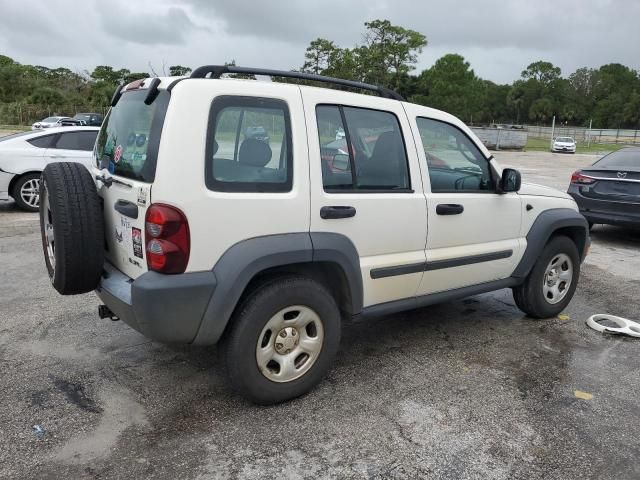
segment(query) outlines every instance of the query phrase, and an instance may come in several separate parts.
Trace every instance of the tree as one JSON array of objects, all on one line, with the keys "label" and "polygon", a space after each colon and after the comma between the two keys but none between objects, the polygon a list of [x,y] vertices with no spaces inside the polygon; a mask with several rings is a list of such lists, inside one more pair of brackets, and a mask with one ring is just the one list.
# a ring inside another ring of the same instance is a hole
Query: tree
[{"label": "tree", "polygon": [[477,122],[483,114],[482,109],[486,99],[487,85],[477,77],[463,57],[457,54],[447,54],[436,61],[432,67],[421,74],[418,81],[418,93],[412,100],[449,112],[467,121],[471,121],[475,113]]},{"label": "tree", "polygon": [[407,74],[414,69],[414,65],[417,61],[417,56],[427,44],[426,36],[416,31],[393,25],[389,20],[375,20],[365,23],[366,31],[364,35],[364,44],[356,48],[354,52],[358,60],[359,67],[363,68],[365,80],[372,83],[377,83],[386,87],[395,88],[399,85],[402,75]]},{"label": "tree", "polygon": [[522,71],[521,76],[525,79],[532,79],[546,86],[550,86],[555,81],[559,79],[561,75],[561,70],[559,67],[555,67],[552,63],[544,61],[538,61],[528,65],[526,69]]},{"label": "tree", "polygon": [[303,72],[312,73],[317,75],[321,74],[330,68],[332,60],[336,62],[336,53],[339,48],[331,41],[322,38],[314,39],[307,48],[305,54],[305,62],[301,70]]},{"label": "tree", "polygon": [[180,65],[174,65],[169,67],[169,75],[172,76],[185,76],[189,74],[192,70],[191,68],[182,66]]}]

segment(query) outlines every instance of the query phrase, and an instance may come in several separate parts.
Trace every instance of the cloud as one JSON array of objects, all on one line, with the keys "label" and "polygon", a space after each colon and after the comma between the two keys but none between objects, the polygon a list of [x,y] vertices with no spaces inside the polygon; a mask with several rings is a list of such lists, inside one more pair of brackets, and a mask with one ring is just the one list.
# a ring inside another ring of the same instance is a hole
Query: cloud
[{"label": "cloud", "polygon": [[210,31],[207,27],[196,25],[183,9],[171,5],[163,11],[154,9],[143,3],[123,3],[110,1],[110,2],[98,2],[100,13],[100,21],[103,31],[109,35],[118,39],[142,45],[185,45],[188,37],[198,31]]},{"label": "cloud", "polygon": [[512,82],[529,63],[543,59],[560,66],[566,76],[580,66],[596,67],[616,61],[637,69],[640,65],[637,48],[640,43],[640,29],[636,26],[640,13],[640,2],[617,0],[539,0],[535,2],[528,0],[431,0],[418,2],[410,0],[326,0],[257,2],[248,0],[168,0],[104,1],[96,0],[43,2],[34,0],[0,0],[0,52],[21,62],[92,70],[95,65],[106,64],[144,72],[150,60],[154,66],[181,64],[193,67],[235,59],[239,65],[288,69],[302,66],[304,52],[310,41],[318,37],[328,38],[347,48],[362,41],[365,21],[385,17],[396,24],[417,30],[427,36],[429,44],[419,58],[418,71],[428,67],[444,54],[453,52],[462,54],[481,77],[500,82]]}]

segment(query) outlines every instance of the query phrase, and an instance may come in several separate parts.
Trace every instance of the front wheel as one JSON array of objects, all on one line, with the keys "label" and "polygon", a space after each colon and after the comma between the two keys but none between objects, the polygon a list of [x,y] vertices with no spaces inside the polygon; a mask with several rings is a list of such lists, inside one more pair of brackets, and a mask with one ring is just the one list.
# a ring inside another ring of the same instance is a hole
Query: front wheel
[{"label": "front wheel", "polygon": [[232,388],[254,403],[266,405],[289,400],[307,392],[319,383],[329,369],[338,350],[340,338],[340,313],[334,298],[321,284],[304,277],[285,277],[273,281],[254,291],[238,308],[223,342],[222,350]]},{"label": "front wheel", "polygon": [[513,294],[516,305],[528,315],[534,318],[549,318],[557,315],[563,311],[572,299],[579,279],[580,267],[580,260],[577,247],[570,238],[563,236],[556,236],[549,241],[533,268],[522,285],[513,288]]}]

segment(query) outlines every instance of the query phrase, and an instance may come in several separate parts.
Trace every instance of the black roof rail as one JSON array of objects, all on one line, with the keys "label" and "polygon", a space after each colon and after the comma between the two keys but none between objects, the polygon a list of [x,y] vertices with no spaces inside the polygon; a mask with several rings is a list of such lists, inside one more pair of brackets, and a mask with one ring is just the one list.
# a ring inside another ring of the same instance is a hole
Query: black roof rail
[{"label": "black roof rail", "polygon": [[191,73],[190,78],[207,78],[207,74],[211,78],[217,79],[223,74],[227,73],[251,75],[261,75],[275,77],[291,78],[332,84],[346,86],[352,88],[371,91],[376,93],[381,97],[403,101],[405,100],[400,94],[393,90],[383,87],[375,85],[354,81],[301,72],[273,70],[269,69],[253,68],[219,65],[209,65],[197,68]]}]

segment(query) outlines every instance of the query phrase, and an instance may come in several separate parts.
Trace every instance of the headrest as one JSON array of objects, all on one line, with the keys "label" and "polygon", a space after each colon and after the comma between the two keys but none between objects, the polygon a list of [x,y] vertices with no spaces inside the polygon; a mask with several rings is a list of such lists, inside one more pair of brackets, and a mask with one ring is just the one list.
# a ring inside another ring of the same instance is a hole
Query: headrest
[{"label": "headrest", "polygon": [[262,141],[252,138],[248,138],[243,141],[240,147],[238,155],[238,162],[241,164],[257,167],[264,167],[270,162],[272,155],[272,151],[269,145]]}]

